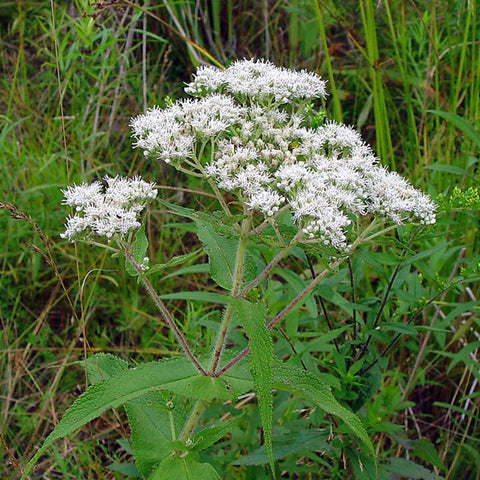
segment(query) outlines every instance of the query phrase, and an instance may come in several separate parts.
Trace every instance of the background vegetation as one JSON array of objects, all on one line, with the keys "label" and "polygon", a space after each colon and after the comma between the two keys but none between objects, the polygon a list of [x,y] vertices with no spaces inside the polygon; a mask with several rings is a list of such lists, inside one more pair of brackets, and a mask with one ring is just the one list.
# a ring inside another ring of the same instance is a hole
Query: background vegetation
[{"label": "background vegetation", "polygon": [[[111,352],[140,361],[178,353],[172,335],[159,325],[150,301],[106,254],[60,240],[65,215],[59,188],[111,174],[139,174],[160,184],[163,198],[187,206],[198,206],[200,185],[161,165],[146,164],[142,155],[131,148],[128,119],[155,104],[164,105],[166,95],[177,98],[195,66],[204,63],[225,64],[237,58],[267,58],[279,65],[308,68],[329,79],[330,98],[327,107],[331,117],[357,127],[383,160],[437,200],[441,208],[438,225],[419,236],[412,250],[425,253],[413,256],[392,301],[398,318],[405,318],[405,329],[376,339],[384,374],[366,408],[378,453],[400,460],[411,456],[448,479],[480,479],[479,360],[479,230],[478,157],[480,149],[480,19],[476,0],[383,0],[350,0],[343,2],[312,0],[173,1],[169,2],[7,0],[0,5],[0,168],[1,202],[15,204],[0,212],[0,425],[2,452],[0,478],[13,479],[68,405],[86,386],[79,364],[89,352]],[[41,463],[37,478],[124,478],[104,466],[129,459],[125,422],[120,412],[106,416],[59,446],[52,456]],[[178,220],[159,208],[150,215],[151,258],[160,263],[196,248],[198,241],[185,224],[179,236]],[[184,332],[197,349],[209,348],[209,327],[217,314],[201,303],[175,299],[169,305],[182,316]],[[374,260],[355,265],[362,271],[355,295],[364,299],[381,296],[392,269],[392,253],[380,247]],[[347,478],[344,464],[333,465],[325,458],[296,455],[293,465],[285,464],[285,478]],[[205,279],[200,271],[191,276],[169,276],[158,285],[161,292],[201,291]],[[264,467],[239,465],[227,468],[226,479],[263,478]],[[251,451],[258,445],[255,424],[241,432],[240,448]],[[342,326],[342,303],[326,305],[330,316]],[[420,300],[426,304],[411,326],[409,313]],[[455,287],[443,290],[451,279],[459,279]],[[309,325],[324,330],[322,318]],[[234,449],[227,438],[223,452]],[[339,375],[356,377],[347,369]]]}]

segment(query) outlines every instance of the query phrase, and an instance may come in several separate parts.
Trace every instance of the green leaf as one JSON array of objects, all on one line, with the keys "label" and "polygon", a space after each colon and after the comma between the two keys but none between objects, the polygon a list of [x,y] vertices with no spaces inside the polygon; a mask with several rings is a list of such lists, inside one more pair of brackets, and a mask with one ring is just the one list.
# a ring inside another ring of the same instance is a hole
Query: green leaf
[{"label": "green leaf", "polygon": [[165,280],[172,277],[184,275],[188,275],[196,273],[205,273],[209,272],[209,265],[207,264],[195,264],[197,265],[193,265],[185,267],[184,267],[163,277],[162,280]]},{"label": "green leaf", "polygon": [[432,113],[437,115],[445,119],[454,125],[458,128],[480,149],[480,133],[475,129],[466,121],[461,117],[455,114],[448,112],[437,110],[427,110],[428,113]]},{"label": "green leaf", "polygon": [[131,435],[131,443],[133,450],[137,467],[141,474],[147,474],[167,456],[172,450],[169,444],[174,438],[174,433],[181,430],[186,415],[182,415],[172,402],[172,409],[167,408],[161,392],[152,392],[140,398],[128,402],[125,407],[128,416]]},{"label": "green leaf", "polygon": [[232,223],[237,223],[243,218],[240,216],[228,216],[222,211],[217,211],[210,213],[206,213],[202,211],[191,209],[174,204],[162,199],[156,199],[162,204],[166,206],[168,210],[183,217],[188,218],[196,222],[198,220],[210,224],[223,234],[231,237],[238,236],[238,233],[236,229],[232,227]]},{"label": "green leaf", "polygon": [[[126,403],[125,407],[129,421],[131,436],[131,444],[136,463],[135,469],[144,474],[149,473],[171,450],[168,446],[168,442],[172,440],[170,429],[170,425],[173,420],[173,413],[167,410],[160,392],[150,392],[144,396]],[[113,378],[128,369],[128,364],[122,359],[111,354],[98,353],[87,359],[86,366],[89,381],[93,384],[98,383],[108,378]],[[108,467],[121,473],[123,469],[131,468],[130,463]],[[183,424],[183,417],[181,422],[176,422]],[[176,412],[178,418],[178,408]]]},{"label": "green leaf", "polygon": [[428,165],[423,167],[425,170],[438,171],[455,175],[464,176],[468,177],[472,179],[475,179],[474,175],[469,174],[467,170],[456,166],[444,164],[436,164],[434,165]]},{"label": "green leaf", "polygon": [[98,417],[109,408],[116,408],[151,391],[164,389],[192,398],[207,400],[217,399],[225,400],[248,386],[249,382],[235,377],[225,376],[221,378],[212,378],[199,375],[195,367],[187,360],[183,358],[147,363],[124,371],[116,376],[90,386],[74,403],[66,412],[59,423],[46,439],[38,451],[26,466],[22,479],[26,477],[35,463],[55,441],[73,432],[90,421]]},{"label": "green leaf", "polygon": [[[313,430],[305,430],[298,432],[290,432],[282,437],[273,439],[274,451],[274,461],[286,458],[291,455],[296,454],[297,458],[304,452],[317,450],[326,451],[330,448],[326,438],[328,434]],[[269,460],[265,447],[262,447],[241,458],[234,461],[231,465],[265,465]]]},{"label": "green leaf", "polygon": [[242,416],[239,416],[232,421],[223,425],[205,428],[198,432],[195,436],[193,441],[194,446],[191,448],[195,451],[200,451],[205,449],[212,445],[232,430],[232,428],[236,422]]},{"label": "green leaf", "polygon": [[184,255],[175,256],[165,263],[161,264],[157,264],[150,267],[144,274],[148,276],[159,272],[164,270],[168,268],[174,267],[185,263],[197,257],[202,250],[199,249]]},{"label": "green leaf", "polygon": [[365,445],[372,454],[374,454],[373,446],[361,421],[354,413],[339,403],[335,398],[330,390],[321,380],[311,373],[300,368],[284,364],[279,361],[275,362],[275,372],[274,387],[300,396],[310,401],[327,413],[334,415],[341,419]]},{"label": "green leaf", "polygon": [[[136,233],[133,241],[131,247],[131,253],[134,260],[138,265],[142,264],[145,257],[148,246],[148,240],[145,234],[145,229],[143,225]],[[125,267],[128,274],[132,276],[138,276],[138,273],[126,259],[125,262]]]},{"label": "green leaf", "polygon": [[409,460],[401,458],[389,458],[389,465],[385,465],[385,466],[389,472],[393,473],[412,480],[440,480],[444,478],[433,473],[424,467],[413,462]]},{"label": "green leaf", "polygon": [[446,468],[439,456],[437,451],[432,443],[426,438],[413,440],[412,444],[413,448],[412,455],[436,467],[441,470],[446,471]]},{"label": "green leaf", "polygon": [[112,354],[98,353],[90,357],[84,362],[78,362],[78,364],[85,366],[88,380],[90,384],[98,383],[108,378],[111,378],[116,376],[128,369],[128,363],[124,360]]},{"label": "green leaf", "polygon": [[185,300],[199,301],[213,303],[222,305],[228,303],[228,296],[213,292],[195,291],[184,291],[182,292],[176,292],[168,294],[164,294],[159,296],[162,300],[169,300],[171,299],[176,300],[180,299]]},{"label": "green leaf", "polygon": [[227,290],[231,290],[233,278],[235,270],[235,265],[237,249],[237,242],[222,235],[215,231],[212,225],[198,220],[197,223],[197,234],[204,247],[209,258],[210,274],[213,280],[220,286]]},{"label": "green leaf", "polygon": [[[282,268],[275,268],[274,272],[283,278],[289,284],[293,291],[295,296],[299,293],[305,289],[308,284],[305,280],[295,273],[290,270]],[[305,305],[308,311],[310,316],[314,318],[318,318],[318,312],[316,303],[314,297],[308,294],[301,303],[305,303]]]},{"label": "green leaf", "polygon": [[160,198],[157,198],[157,201],[161,204],[167,207],[170,212],[180,215],[180,216],[194,220],[199,217],[199,213],[195,210],[180,206],[172,203]]},{"label": "green leaf", "polygon": [[403,335],[409,335],[414,336],[418,335],[416,328],[412,325],[404,323],[396,322],[385,322],[381,324],[382,330],[389,331],[393,331],[399,333]]},{"label": "green leaf", "polygon": [[[197,234],[204,247],[209,258],[210,272],[211,277],[218,285],[227,290],[231,290],[235,271],[237,250],[239,240],[225,236],[221,230],[212,223],[196,220],[197,230]],[[254,260],[246,251],[243,269],[243,278],[247,283],[255,278],[256,274],[256,266]]]},{"label": "green leaf", "polygon": [[195,454],[191,453],[184,456],[171,456],[164,459],[149,478],[149,480],[221,480],[221,478],[213,466],[207,463],[199,463]]},{"label": "green leaf", "polygon": [[272,385],[273,381],[273,342],[270,333],[266,327],[266,307],[264,303],[260,303],[254,304],[242,299],[231,299],[231,303],[234,310],[235,314],[244,327],[249,340],[250,354],[250,368],[254,382],[254,387],[257,397],[261,420],[264,433],[265,445],[272,473],[275,479],[272,441],[273,407]]},{"label": "green leaf", "polygon": [[[350,324],[345,326],[335,329],[328,332],[319,332],[315,333],[316,338],[313,340],[304,344],[304,347],[298,350],[299,357],[300,356],[307,352],[318,351],[319,347],[330,342],[336,338],[340,335],[346,330],[351,328]],[[308,336],[313,336],[309,331]],[[306,336],[300,334],[299,337]]]},{"label": "green leaf", "polygon": [[355,480],[378,480],[378,473],[374,458],[367,456],[361,452],[349,447],[346,447],[345,452],[352,465],[352,469],[355,475]]},{"label": "green leaf", "polygon": [[111,471],[121,473],[121,474],[131,478],[142,478],[142,476],[139,472],[135,464],[133,463],[114,463],[107,466],[107,469]]}]

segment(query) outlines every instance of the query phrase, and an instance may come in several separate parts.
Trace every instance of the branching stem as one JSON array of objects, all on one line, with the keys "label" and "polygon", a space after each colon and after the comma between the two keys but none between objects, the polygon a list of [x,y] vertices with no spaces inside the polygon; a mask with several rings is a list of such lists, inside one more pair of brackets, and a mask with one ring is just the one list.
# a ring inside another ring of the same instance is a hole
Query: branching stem
[{"label": "branching stem", "polygon": [[[247,239],[247,233],[250,227],[251,221],[251,217],[249,216],[243,220],[242,224],[240,237],[237,249],[235,268],[232,283],[231,295],[234,297],[238,297],[241,284]],[[226,308],[218,334],[208,374],[213,376],[218,365],[224,345],[230,323],[233,313],[233,308],[230,302]]]},{"label": "branching stem", "polygon": [[[235,297],[238,293],[242,281],[245,256],[248,233],[251,223],[251,215],[249,215],[242,221],[241,232],[237,250],[234,273],[232,284],[231,295]],[[217,337],[209,369],[207,375],[213,377],[217,376],[215,372],[221,357],[233,312],[233,307],[229,302],[224,314]],[[180,441],[184,442],[189,439],[196,427],[207,402],[203,400],[198,400],[193,407],[189,419],[185,425],[181,436]]]},{"label": "branching stem", "polygon": [[[343,256],[337,259],[326,268],[321,271],[288,305],[267,324],[267,329],[271,330],[284,316],[288,313],[307,295],[313,290],[328,273],[336,269],[346,261],[356,249],[361,244],[367,241],[368,237],[366,236],[378,225],[378,221],[375,218],[368,227],[364,230],[363,234],[358,237],[347,250]],[[243,350],[243,351],[217,372],[216,371],[215,376],[219,377],[241,360],[249,351],[248,347]],[[388,229],[385,229],[381,232],[388,231]]]},{"label": "branching stem", "polygon": [[271,270],[284,258],[285,258],[292,248],[296,245],[298,240],[301,236],[301,233],[298,233],[292,240],[289,245],[280,251],[270,262],[259,275],[234,296],[238,297],[242,297],[248,292],[259,284],[263,280],[267,277]]}]

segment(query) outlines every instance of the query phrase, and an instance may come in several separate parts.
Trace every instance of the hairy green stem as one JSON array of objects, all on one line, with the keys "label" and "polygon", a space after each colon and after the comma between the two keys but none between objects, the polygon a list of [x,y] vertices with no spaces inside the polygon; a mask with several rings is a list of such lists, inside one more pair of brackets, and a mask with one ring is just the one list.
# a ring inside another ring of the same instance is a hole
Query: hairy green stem
[{"label": "hairy green stem", "polygon": [[[236,296],[240,288],[242,277],[248,233],[251,222],[251,214],[242,221],[241,233],[237,249],[234,276],[232,280],[231,296]],[[224,346],[229,326],[233,313],[233,307],[228,304],[218,333],[209,369],[206,375],[215,377],[215,371],[219,363]],[[185,442],[189,439],[192,433],[195,429],[207,403],[205,400],[198,400],[193,407],[189,419],[185,425],[179,441]]]},{"label": "hairy green stem", "polygon": [[[240,290],[244,263],[247,239],[247,233],[250,227],[251,217],[249,216],[242,221],[241,232],[237,250],[235,265],[234,276],[232,280],[232,286],[231,293],[232,297],[237,297]],[[208,371],[208,375],[214,375],[216,369],[218,365],[224,345],[230,323],[233,313],[233,306],[229,303],[226,308],[216,341],[210,367]]]},{"label": "hairy green stem", "polygon": [[191,411],[190,416],[183,429],[182,433],[180,437],[180,441],[184,443],[188,440],[195,429],[198,422],[202,414],[204,409],[207,404],[207,400],[198,400],[195,404]]}]

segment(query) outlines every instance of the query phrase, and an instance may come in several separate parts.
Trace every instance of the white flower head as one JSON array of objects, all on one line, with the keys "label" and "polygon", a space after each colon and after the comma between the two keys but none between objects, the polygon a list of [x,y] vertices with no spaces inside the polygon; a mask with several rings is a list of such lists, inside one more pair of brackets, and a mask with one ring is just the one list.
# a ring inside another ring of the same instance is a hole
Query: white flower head
[{"label": "white flower head", "polygon": [[194,80],[185,87],[185,92],[193,96],[204,96],[210,93],[221,91],[221,87],[225,84],[225,78],[224,71],[212,66],[200,66],[194,75]]},{"label": "white flower head", "polygon": [[213,67],[201,67],[197,72],[193,81],[184,89],[188,94],[201,95],[212,92],[227,91],[236,96],[243,96],[258,100],[264,100],[272,98],[279,103],[290,103],[295,100],[321,97],[326,98],[326,82],[314,73],[303,70],[297,71],[279,67],[266,60],[249,60],[244,59],[235,62],[223,71]]},{"label": "white flower head", "polygon": [[145,205],[156,198],[157,190],[154,183],[145,182],[139,177],[129,178],[105,176],[104,180],[107,185],[103,192],[102,182],[95,182],[90,185],[85,184],[70,186],[62,192],[65,198],[63,203],[75,207],[76,213],[72,216],[67,217],[65,233],[60,234],[62,238],[72,240],[86,234],[93,234],[110,238],[116,234],[124,235],[130,231],[138,228],[142,225],[138,220],[138,214],[144,209]]},{"label": "white flower head", "polygon": [[146,155],[154,155],[157,159],[175,165],[194,156],[196,142],[214,138],[223,133],[242,119],[243,108],[238,105],[228,96],[216,94],[200,99],[181,100],[173,105],[163,109],[155,107],[131,120],[132,133],[135,139],[134,147],[141,147]]}]

